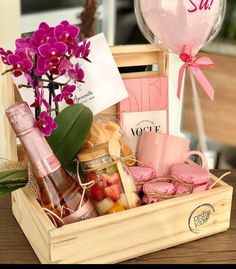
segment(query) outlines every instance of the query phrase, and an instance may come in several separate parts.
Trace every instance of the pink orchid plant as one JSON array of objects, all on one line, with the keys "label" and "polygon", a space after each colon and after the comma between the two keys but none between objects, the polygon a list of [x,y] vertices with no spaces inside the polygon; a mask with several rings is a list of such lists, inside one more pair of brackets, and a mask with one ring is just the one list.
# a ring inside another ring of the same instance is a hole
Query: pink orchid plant
[{"label": "pink orchid plant", "polygon": [[[20,86],[34,89],[35,99],[31,106],[35,108],[35,113],[39,128],[45,136],[50,136],[52,132],[57,126],[52,117],[52,110],[59,114],[59,109],[58,102],[65,102],[69,105],[74,105],[73,94],[76,89],[76,83],[83,83],[85,74],[79,63],[73,64],[71,60],[74,58],[82,59],[89,62],[90,44],[87,40],[80,42],[78,37],[80,29],[76,26],[70,24],[66,21],[62,21],[58,26],[50,27],[47,23],[42,22],[37,30],[30,37],[24,38],[20,38],[16,40],[16,48],[14,52],[0,48],[0,53],[3,63],[11,67],[3,73],[11,72],[14,77],[25,76],[28,84]],[[68,75],[68,81],[64,83],[58,82],[59,77]],[[47,94],[49,100],[46,101],[45,94]]]}]

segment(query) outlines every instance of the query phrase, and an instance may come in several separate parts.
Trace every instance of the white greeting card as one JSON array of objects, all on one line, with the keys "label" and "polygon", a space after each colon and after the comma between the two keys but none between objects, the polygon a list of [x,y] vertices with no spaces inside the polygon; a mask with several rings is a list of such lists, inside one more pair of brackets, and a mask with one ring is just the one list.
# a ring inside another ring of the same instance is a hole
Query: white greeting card
[{"label": "white greeting card", "polygon": [[132,151],[136,156],[138,149],[139,137],[141,136],[143,132],[148,131],[156,132],[167,133],[167,110],[160,110],[156,111],[134,112],[123,113],[123,128],[126,135],[131,146]]},{"label": "white greeting card", "polygon": [[[73,63],[79,62],[85,73],[84,83],[78,83],[76,91],[74,93],[74,99],[75,103],[81,103],[90,108],[95,115],[103,111],[124,99],[128,97],[128,94],[120,74],[113,57],[104,35],[101,33],[89,39],[91,43],[91,51],[89,57],[91,63],[87,62],[87,61],[75,59]],[[23,99],[31,105],[34,101],[34,91],[31,89],[20,88],[19,91]],[[15,80],[16,85],[25,84],[22,78]],[[63,77],[56,81],[61,82],[66,82],[69,78]],[[65,103],[60,103],[60,110],[67,106]],[[45,89],[45,94],[47,90]]]}]

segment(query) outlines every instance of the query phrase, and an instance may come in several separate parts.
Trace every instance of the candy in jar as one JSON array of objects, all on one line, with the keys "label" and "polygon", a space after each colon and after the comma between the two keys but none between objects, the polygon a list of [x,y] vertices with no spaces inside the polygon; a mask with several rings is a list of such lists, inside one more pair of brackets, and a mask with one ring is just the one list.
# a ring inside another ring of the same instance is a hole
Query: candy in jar
[{"label": "candy in jar", "polygon": [[122,172],[123,178],[119,173],[116,161],[113,160],[110,155],[107,142],[88,149],[84,150],[78,154],[78,158],[82,172],[82,179],[86,182],[94,181],[94,185],[88,189],[88,195],[90,199],[93,203],[99,215],[102,215],[119,212],[127,209],[135,207],[140,205],[140,200],[136,192],[136,188],[132,178],[126,173],[124,173],[125,169]]}]

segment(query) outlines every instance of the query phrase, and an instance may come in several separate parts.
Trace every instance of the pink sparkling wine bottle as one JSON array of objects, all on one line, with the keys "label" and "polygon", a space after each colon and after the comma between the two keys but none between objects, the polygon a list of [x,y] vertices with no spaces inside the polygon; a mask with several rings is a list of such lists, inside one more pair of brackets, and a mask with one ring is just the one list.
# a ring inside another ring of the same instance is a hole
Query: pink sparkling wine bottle
[{"label": "pink sparkling wine bottle", "polygon": [[33,114],[26,102],[19,102],[10,107],[6,111],[6,115],[10,123],[26,152],[28,158],[32,166],[34,174],[37,179],[38,185],[40,190],[41,204],[51,221],[58,227],[71,223],[98,216],[94,208],[86,196],[82,200],[82,189],[77,181],[68,173],[64,170],[41,132],[37,127],[37,124]]}]

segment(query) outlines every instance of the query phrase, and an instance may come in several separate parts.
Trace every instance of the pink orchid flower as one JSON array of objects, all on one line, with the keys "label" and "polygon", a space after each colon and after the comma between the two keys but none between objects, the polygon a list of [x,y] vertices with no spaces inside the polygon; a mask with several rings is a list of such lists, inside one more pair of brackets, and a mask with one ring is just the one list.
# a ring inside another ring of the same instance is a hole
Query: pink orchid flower
[{"label": "pink orchid flower", "polygon": [[21,76],[24,72],[29,73],[33,67],[33,63],[29,58],[25,52],[21,51],[18,51],[14,54],[9,54],[7,58],[8,63],[13,66],[13,75],[16,77]]},{"label": "pink orchid flower", "polygon": [[72,105],[74,104],[74,100],[72,99],[73,95],[74,90],[75,92],[76,86],[74,85],[67,85],[62,89],[61,94],[57,95],[54,99],[53,101],[56,103],[63,101],[63,99],[65,100],[67,104]]},{"label": "pink orchid flower", "polygon": [[44,111],[40,114],[38,122],[38,127],[41,131],[44,136],[50,136],[53,130],[55,130],[57,127],[57,125],[54,120],[47,112]]},{"label": "pink orchid flower", "polygon": [[67,21],[62,21],[60,24],[55,27],[54,34],[56,39],[66,44],[67,45],[69,54],[73,53],[73,51],[77,48],[78,44],[78,42],[79,28],[73,25],[69,24],[69,22]]},{"label": "pink orchid flower", "polygon": [[77,48],[75,52],[75,57],[77,58],[81,58],[89,62],[91,62],[88,58],[90,51],[90,41],[89,41],[85,39]]},{"label": "pink orchid flower", "polygon": [[50,106],[44,97],[44,90],[42,87],[41,91],[39,88],[36,88],[35,92],[36,91],[35,101],[32,105],[31,103],[31,107],[41,107],[43,104],[47,110],[50,110]]},{"label": "pink orchid flower", "polygon": [[69,77],[74,80],[74,83],[79,82],[85,83],[84,82],[83,80],[85,75],[83,70],[78,63],[76,64],[74,69],[70,69],[68,72]]}]

